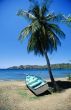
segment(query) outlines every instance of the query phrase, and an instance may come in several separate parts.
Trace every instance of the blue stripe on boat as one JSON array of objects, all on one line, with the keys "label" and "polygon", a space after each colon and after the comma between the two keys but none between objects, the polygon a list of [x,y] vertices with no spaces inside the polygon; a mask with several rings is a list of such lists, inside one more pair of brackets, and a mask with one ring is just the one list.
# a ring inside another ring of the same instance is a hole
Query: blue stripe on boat
[{"label": "blue stripe on boat", "polygon": [[34,76],[28,76],[30,75],[26,76],[26,84],[31,88],[36,89],[44,85],[45,85],[45,83],[41,78]]},{"label": "blue stripe on boat", "polygon": [[36,82],[29,84],[27,84],[31,87],[37,86],[38,85],[42,83],[40,80],[37,80]]}]

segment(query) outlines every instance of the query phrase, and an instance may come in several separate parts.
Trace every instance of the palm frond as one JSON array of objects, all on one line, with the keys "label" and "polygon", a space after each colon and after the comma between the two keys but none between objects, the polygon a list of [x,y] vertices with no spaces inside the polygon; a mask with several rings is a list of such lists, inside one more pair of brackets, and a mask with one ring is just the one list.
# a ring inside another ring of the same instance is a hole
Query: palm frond
[{"label": "palm frond", "polygon": [[42,16],[44,16],[46,14],[47,10],[46,6],[44,5],[41,9]]},{"label": "palm frond", "polygon": [[28,52],[29,52],[33,51],[36,43],[36,39],[33,35],[32,33],[30,40],[29,38],[29,41],[27,47]]},{"label": "palm frond", "polygon": [[27,48],[28,52],[34,51],[34,55],[35,53],[37,56],[38,53],[42,55],[43,55],[43,50],[42,52],[41,44],[39,38],[39,32],[38,31],[34,33],[33,33],[30,38],[28,44]]},{"label": "palm frond", "polygon": [[37,18],[32,14],[28,12],[21,9],[22,10],[19,10],[17,14],[18,16],[27,17],[28,19],[32,19],[32,20]]},{"label": "palm frond", "polygon": [[37,20],[33,20],[33,22],[27,27],[23,29],[22,30],[19,35],[19,40],[22,41],[23,41],[23,39],[27,36],[28,36],[29,33],[33,33],[32,34],[36,32],[40,27],[40,25]]},{"label": "palm frond", "polygon": [[48,10],[46,4],[47,3],[43,3],[42,7],[41,8],[41,12],[43,16],[44,14],[45,16],[46,12],[48,12]]},{"label": "palm frond", "polygon": [[52,13],[48,13],[48,14],[45,18],[48,20],[46,21],[51,21],[49,22],[54,21],[55,21],[59,22],[63,20],[65,20],[65,18],[63,14],[60,14],[56,15],[53,11]]},{"label": "palm frond", "polygon": [[[54,42],[54,45],[55,45],[55,41],[56,42],[58,43],[56,44],[61,46],[61,44],[60,40],[56,34],[52,31],[50,31],[50,35],[49,39],[54,39],[50,41],[53,42]],[[55,46],[53,46],[54,48]]]},{"label": "palm frond", "polygon": [[52,50],[55,49],[56,51],[57,47],[57,44],[56,39],[53,33],[54,32],[48,31],[48,36],[50,37],[48,37],[50,48],[52,48]]},{"label": "palm frond", "polygon": [[65,34],[64,33],[60,28],[58,25],[54,24],[49,24],[49,28],[60,37],[63,38],[65,38]]},{"label": "palm frond", "polygon": [[71,16],[70,14],[67,18],[68,21],[71,22]]},{"label": "palm frond", "polygon": [[37,3],[34,8],[33,6],[32,13],[36,16],[34,17],[39,18],[40,10],[39,5]]},{"label": "palm frond", "polygon": [[45,17],[47,21],[52,22],[59,22],[64,23],[69,26],[71,26],[71,16],[69,15],[70,16],[66,16],[62,14],[55,15],[57,14],[54,13],[50,13]]},{"label": "palm frond", "polygon": [[69,16],[64,16],[65,19],[61,21],[63,22],[70,27],[71,27],[71,15],[67,15]]},{"label": "palm frond", "polygon": [[38,21],[36,20],[34,20],[31,25],[32,27],[32,33],[36,32],[40,27],[40,25]]},{"label": "palm frond", "polygon": [[[31,24],[27,27],[22,30],[19,36],[19,40],[21,41],[27,36],[30,34],[31,36],[29,37],[27,49],[28,49],[28,52],[34,51],[35,54],[39,54],[44,55],[44,51],[48,52],[50,52],[48,51],[53,52],[53,50],[57,50],[57,46],[60,45],[61,45],[60,37],[61,38],[65,38],[65,34],[64,33],[60,28],[61,27],[59,27],[57,22],[64,23],[68,25],[70,25],[71,23],[71,16],[66,16],[62,14],[49,13],[48,6],[48,1],[50,0],[43,0],[41,1],[40,0],[39,3],[42,2],[43,1],[43,3],[41,6],[36,2],[32,8],[33,9],[29,8],[31,9],[27,12],[27,11],[20,10],[17,14],[19,16],[27,17],[30,21],[31,18]],[[38,0],[29,0],[32,1],[34,3],[35,1],[39,1]]]},{"label": "palm frond", "polygon": [[46,37],[44,43],[45,41],[45,48],[47,52],[48,50],[51,54],[53,51],[53,50],[57,50],[57,47],[58,45],[61,46],[61,42],[57,34],[54,33],[56,32],[53,32],[51,28],[47,28],[49,29],[46,28],[46,35],[45,34]]},{"label": "palm frond", "polygon": [[41,8],[43,15],[49,11],[49,7],[52,2],[52,0],[42,0]]},{"label": "palm frond", "polygon": [[27,35],[28,37],[28,35],[31,31],[32,27],[31,29],[31,25],[23,29],[22,30],[19,35],[19,38],[17,38],[21,41],[23,41],[23,40]]}]

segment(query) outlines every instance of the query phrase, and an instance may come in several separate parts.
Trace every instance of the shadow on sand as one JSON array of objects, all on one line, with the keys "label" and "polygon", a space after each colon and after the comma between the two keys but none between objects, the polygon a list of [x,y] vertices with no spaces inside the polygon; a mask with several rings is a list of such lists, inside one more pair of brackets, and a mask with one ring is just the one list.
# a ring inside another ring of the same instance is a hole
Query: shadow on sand
[{"label": "shadow on sand", "polygon": [[[62,92],[63,90],[71,88],[71,81],[62,81],[58,80],[57,82],[56,80],[56,85],[57,83],[58,87],[62,88],[61,89]],[[38,96],[42,96],[46,95],[51,94],[48,90],[47,91],[40,95]],[[51,82],[48,82],[48,84],[51,88],[52,86]]]},{"label": "shadow on sand", "polygon": [[[71,81],[62,81],[58,80],[57,82],[56,80],[56,83],[60,88],[65,89],[71,88]],[[48,82],[48,85],[51,86],[52,86],[51,82]]]}]

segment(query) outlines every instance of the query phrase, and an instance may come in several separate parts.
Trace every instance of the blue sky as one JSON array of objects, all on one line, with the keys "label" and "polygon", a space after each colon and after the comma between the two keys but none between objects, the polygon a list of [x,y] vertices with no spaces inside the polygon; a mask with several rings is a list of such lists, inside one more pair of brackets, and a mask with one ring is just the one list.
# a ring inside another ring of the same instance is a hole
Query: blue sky
[{"label": "blue sky", "polygon": [[[0,68],[5,68],[10,66],[19,65],[45,65],[46,63],[46,62],[45,58],[44,58],[40,56],[36,56],[32,53],[28,54],[26,47],[27,47],[27,40],[26,38],[22,44],[18,41],[18,35],[22,28],[24,28],[27,24],[28,26],[28,23],[24,18],[20,17],[19,18],[16,14],[19,9],[22,9],[27,10],[29,6],[29,4],[28,0],[0,0]],[[60,48],[59,46],[57,52],[53,52],[53,54],[51,55],[49,54],[50,61],[52,64],[59,63],[68,63],[71,58],[71,28],[69,28],[64,25],[60,25],[60,26],[66,35],[66,36],[65,40],[62,40],[62,44]],[[71,0],[53,0],[53,2],[50,7],[50,11],[54,11],[56,13],[62,13],[68,15],[66,14],[71,14]]]}]

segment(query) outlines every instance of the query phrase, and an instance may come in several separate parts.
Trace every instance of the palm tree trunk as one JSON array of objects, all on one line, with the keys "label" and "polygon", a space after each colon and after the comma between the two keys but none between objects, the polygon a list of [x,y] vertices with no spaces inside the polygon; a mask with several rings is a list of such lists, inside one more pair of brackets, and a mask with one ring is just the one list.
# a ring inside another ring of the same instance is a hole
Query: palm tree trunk
[{"label": "palm tree trunk", "polygon": [[45,56],[47,62],[48,70],[49,75],[52,83],[55,91],[58,91],[58,87],[54,79],[51,69],[50,62],[46,51],[44,50],[43,45],[41,42],[41,41],[38,36],[39,42],[40,40],[41,47]]},{"label": "palm tree trunk", "polygon": [[59,88],[55,81],[51,70],[50,63],[47,53],[46,51],[44,54],[47,62],[48,70],[49,75],[53,86],[54,87],[54,91],[59,91]]},{"label": "palm tree trunk", "polygon": [[51,70],[50,63],[47,53],[45,51],[45,56],[48,68],[48,72],[52,83],[56,82],[54,80],[54,78]]}]

